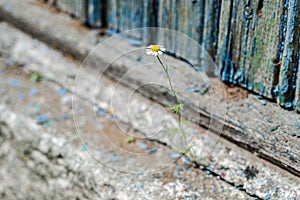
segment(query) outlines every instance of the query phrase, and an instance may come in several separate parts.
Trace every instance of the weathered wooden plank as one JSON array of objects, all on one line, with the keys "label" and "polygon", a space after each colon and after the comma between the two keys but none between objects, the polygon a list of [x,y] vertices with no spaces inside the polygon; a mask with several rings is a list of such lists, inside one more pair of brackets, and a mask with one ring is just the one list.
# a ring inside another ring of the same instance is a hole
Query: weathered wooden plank
[{"label": "weathered wooden plank", "polygon": [[300,0],[290,0],[286,2],[288,10],[287,21],[286,26],[286,34],[284,46],[283,58],[281,64],[280,83],[278,100],[280,105],[281,106],[287,109],[293,109],[295,106],[296,86],[297,78],[297,74],[299,66],[299,53],[300,49],[299,36],[300,29],[299,25],[300,21],[299,19],[300,5]]},{"label": "weathered wooden plank", "polygon": [[[146,35],[143,30],[137,28],[148,27],[154,24],[151,20],[157,20],[150,16],[150,13],[153,13],[155,2],[154,0],[142,0],[144,1],[136,0],[129,1],[115,0],[108,0],[107,3],[107,8],[108,28],[110,33],[121,32],[131,30],[124,35],[126,35],[139,40],[143,40]],[[132,29],[137,29],[133,31]]]},{"label": "weathered wooden plank", "polygon": [[95,27],[100,27],[104,26],[102,16],[103,18],[104,6],[104,2],[106,1],[96,0],[85,0],[85,5],[84,3],[85,9],[85,22],[88,26]]},{"label": "weathered wooden plank", "polygon": [[[164,44],[170,52],[182,57],[186,59],[190,62],[196,65],[199,65],[200,59],[200,48],[197,44],[202,44],[203,38],[204,21],[205,5],[205,1],[174,0],[163,0],[159,2],[158,27],[169,29],[171,31],[165,31],[163,34],[159,35],[159,42]],[[181,34],[176,34],[177,31]]]},{"label": "weathered wooden plank", "polygon": [[231,21],[232,17],[231,18],[233,7],[233,1],[231,0],[223,0],[221,4],[220,20],[218,41],[219,41],[218,47],[217,62],[221,67],[220,72],[221,79],[224,81],[232,81],[233,67],[232,68],[231,52],[229,46],[231,40],[231,36],[230,32],[232,23]]},{"label": "weathered wooden plank", "polygon": [[[159,5],[157,1],[158,0],[147,0],[149,1],[144,1],[144,15],[143,24],[147,25],[150,27],[157,27],[158,25],[158,15]],[[154,29],[149,29],[149,31],[144,31],[143,34],[143,40],[146,45],[157,43],[157,35],[158,35],[157,31],[153,28]]]},{"label": "weathered wooden plank", "polygon": [[281,0],[266,1],[260,0],[248,0],[244,2],[236,0],[222,2],[221,21],[223,16],[225,16],[225,24],[220,23],[220,34],[219,38],[224,40],[220,43],[221,47],[219,58],[222,70],[221,76],[223,80],[246,87],[248,89],[270,98],[275,98],[275,95],[272,95],[272,90],[276,85],[278,77],[278,55],[279,48],[281,41],[278,36],[281,26],[281,13],[284,8]]},{"label": "weathered wooden plank", "polygon": [[[176,12],[171,10],[175,8],[171,6],[174,1],[162,0],[163,1],[159,1],[159,5],[158,22],[158,26],[162,28],[168,29],[172,29],[176,31],[178,30],[178,26],[177,19],[176,17],[176,23],[174,24],[168,23],[171,19],[171,15],[172,13],[176,14]],[[170,36],[170,32],[166,31],[160,31],[157,39],[159,44],[163,44],[170,52],[171,50],[171,45],[169,40]],[[171,26],[174,25],[174,27]]]},{"label": "weathered wooden plank", "polygon": [[300,112],[300,62],[298,65],[298,75],[297,82],[296,97],[296,109],[299,114]]},{"label": "weathered wooden plank", "polygon": [[84,17],[84,6],[85,0],[56,0],[56,1],[55,5],[60,9],[65,12],[75,17],[76,18],[83,19]]},{"label": "weathered wooden plank", "polygon": [[296,104],[296,109],[299,114],[300,112],[300,69],[299,71],[300,66],[298,66],[298,79],[297,83],[298,81],[298,86],[296,92],[296,102],[295,100]]},{"label": "weathered wooden plank", "polygon": [[204,22],[202,22],[204,26],[204,32],[203,45],[208,54],[214,59],[215,59],[217,49],[218,37],[218,33],[219,27],[218,27],[220,15],[221,0],[206,0],[205,3],[205,10],[204,15],[205,13],[205,18]]}]

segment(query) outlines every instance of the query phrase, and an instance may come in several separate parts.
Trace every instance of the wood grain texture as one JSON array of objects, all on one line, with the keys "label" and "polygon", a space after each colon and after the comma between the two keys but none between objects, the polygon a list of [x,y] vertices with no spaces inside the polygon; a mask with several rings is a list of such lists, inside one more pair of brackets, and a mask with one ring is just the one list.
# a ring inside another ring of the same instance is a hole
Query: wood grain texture
[{"label": "wood grain texture", "polygon": [[282,61],[281,63],[280,84],[278,100],[280,105],[281,106],[287,109],[293,109],[295,106],[295,101],[297,82],[297,74],[299,66],[299,53],[300,49],[299,36],[300,29],[299,27],[300,19],[299,21],[300,0],[290,0],[285,4],[289,11],[287,17],[286,30],[287,28],[286,35],[284,45],[284,49]]},{"label": "wood grain texture", "polygon": [[198,1],[176,0],[163,0],[159,2],[158,27],[165,28],[173,31],[166,31],[159,36],[159,42],[164,44],[171,53],[175,53],[176,55],[184,58],[195,65],[200,65],[201,55],[201,48],[202,47],[198,46],[203,44],[204,33],[205,11],[206,13],[205,6],[206,1]]},{"label": "wood grain texture", "polygon": [[134,29],[137,29],[124,34],[130,37],[143,41],[147,34],[143,32],[143,30],[138,28],[146,27],[150,26],[154,24],[153,20],[157,20],[150,16],[154,12],[155,0],[142,0],[144,1],[136,0],[129,1],[115,0],[107,0],[107,8],[108,28],[110,33],[117,33]]},{"label": "wood grain texture", "polygon": [[269,1],[255,0],[245,2],[236,0],[230,1],[223,1],[221,11],[221,22],[219,28],[219,40],[223,40],[219,42],[219,54],[218,58],[221,65],[221,76],[223,80],[246,87],[246,88],[259,94],[271,98],[275,98],[271,91],[278,78],[278,75],[275,68],[279,68],[276,64],[278,51],[277,51],[280,41],[278,35],[280,29],[281,15],[281,11],[283,8],[282,1],[278,0]]},{"label": "wood grain texture", "polygon": [[85,23],[90,26],[93,27],[99,27],[103,26],[102,15],[102,14],[104,11],[104,6],[103,2],[105,1],[97,0],[84,0],[84,11],[86,12],[81,15],[85,15]]}]

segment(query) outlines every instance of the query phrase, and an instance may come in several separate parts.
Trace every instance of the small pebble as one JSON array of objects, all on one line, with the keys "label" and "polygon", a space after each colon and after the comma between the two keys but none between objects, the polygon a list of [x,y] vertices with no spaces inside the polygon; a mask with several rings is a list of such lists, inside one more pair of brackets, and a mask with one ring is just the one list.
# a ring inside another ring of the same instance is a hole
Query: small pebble
[{"label": "small pebble", "polygon": [[178,153],[173,153],[169,156],[173,159],[177,159],[181,157],[182,155]]},{"label": "small pebble", "polygon": [[139,142],[138,145],[141,149],[146,150],[147,149],[147,145],[145,143]]},{"label": "small pebble", "polygon": [[190,165],[190,159],[187,157],[185,157],[185,161],[183,162],[187,165]]},{"label": "small pebble", "polygon": [[19,102],[20,101],[23,101],[25,98],[26,97],[22,94],[21,93],[18,97]]},{"label": "small pebble", "polygon": [[271,193],[269,193],[265,196],[265,200],[270,200],[271,196]]},{"label": "small pebble", "polygon": [[180,179],[183,177],[181,176],[176,172],[174,172],[173,175],[175,178]]},{"label": "small pebble", "polygon": [[197,88],[198,86],[199,85],[195,84],[191,87],[187,87],[186,90],[185,88],[186,92],[199,92],[201,91]]},{"label": "small pebble", "polygon": [[183,171],[183,168],[180,166],[176,166],[176,171]]},{"label": "small pebble", "polygon": [[107,155],[106,158],[107,158],[114,161],[120,161],[121,159],[121,157],[116,155]]},{"label": "small pebble", "polygon": [[204,89],[200,91],[201,96],[202,95],[206,94],[209,90],[209,87],[205,87]]},{"label": "small pebble", "polygon": [[66,96],[62,98],[61,101],[63,105],[67,105],[72,103],[72,101],[70,97]]},{"label": "small pebble", "polygon": [[72,115],[70,114],[65,114],[62,116],[62,120],[66,120],[72,118]]},{"label": "small pebble", "polygon": [[99,124],[97,124],[96,129],[98,130],[102,130],[103,129],[103,125]]},{"label": "small pebble", "polygon": [[278,126],[273,127],[269,128],[270,131],[272,132],[278,129]]},{"label": "small pebble", "polygon": [[29,92],[30,95],[33,96],[37,95],[38,91],[37,88],[32,88]]},{"label": "small pebble", "polygon": [[244,171],[243,171],[239,169],[235,172],[240,176],[243,176],[244,175]]},{"label": "small pebble", "polygon": [[87,151],[87,146],[82,146],[81,150],[83,151]]},{"label": "small pebble", "polygon": [[57,93],[59,96],[63,96],[67,94],[69,92],[64,88],[62,88],[58,90]]},{"label": "small pebble", "polygon": [[102,109],[98,109],[96,112],[97,115],[102,115],[100,116],[106,115],[106,112]]},{"label": "small pebble", "polygon": [[37,117],[37,121],[39,124],[48,122],[48,120],[49,120],[47,115],[40,115]]},{"label": "small pebble", "polygon": [[272,123],[272,121],[273,123],[272,118],[267,118],[267,120],[266,121],[270,123]]},{"label": "small pebble", "polygon": [[142,187],[142,185],[138,184],[140,185],[136,185],[137,190],[138,189],[141,189]]},{"label": "small pebble", "polygon": [[9,78],[8,80],[8,84],[11,86],[21,86],[22,84],[22,82],[14,79],[13,78]]},{"label": "small pebble", "polygon": [[158,148],[155,147],[155,148],[150,149],[146,152],[149,154],[151,154],[157,152]]},{"label": "small pebble", "polygon": [[262,100],[260,101],[262,105],[266,105],[267,104],[265,100]]}]

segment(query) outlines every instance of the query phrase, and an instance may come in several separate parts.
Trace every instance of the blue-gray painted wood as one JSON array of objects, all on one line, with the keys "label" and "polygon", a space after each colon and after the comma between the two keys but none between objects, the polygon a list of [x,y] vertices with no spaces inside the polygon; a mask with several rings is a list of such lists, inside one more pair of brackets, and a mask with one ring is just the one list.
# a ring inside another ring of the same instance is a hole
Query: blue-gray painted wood
[{"label": "blue-gray painted wood", "polygon": [[85,20],[86,24],[92,27],[100,27],[103,25],[102,22],[102,13],[104,8],[103,7],[103,1],[99,0],[85,0]]},{"label": "blue-gray painted wood", "polygon": [[299,26],[300,20],[299,21],[300,15],[300,0],[289,0],[287,3],[288,11],[286,27],[286,35],[284,45],[283,60],[282,58],[281,66],[279,94],[278,99],[281,106],[287,109],[293,109],[296,105],[295,99],[296,95],[297,79],[299,64],[299,55],[300,47],[299,38],[300,30]]},{"label": "blue-gray painted wood", "polygon": [[[300,112],[299,53],[300,49],[299,44],[299,9],[300,0],[247,0],[243,1],[237,0],[132,0],[128,1],[122,0],[56,0],[57,7],[75,17],[83,20],[88,25],[92,27],[107,27],[110,34],[118,33],[137,28],[148,27],[160,27],[173,30],[160,32],[138,29],[124,34],[135,41],[141,41],[145,45],[152,43],[158,43],[164,45],[171,54],[184,58],[192,64],[209,72],[215,73],[207,63],[208,56],[219,65],[221,70],[219,75],[223,81],[235,84],[244,87],[261,95],[278,101],[282,107],[290,109],[296,107]],[[203,49],[195,47],[195,43],[202,45]],[[182,34],[175,34],[174,30]]]},{"label": "blue-gray painted wood", "polygon": [[146,36],[142,29],[138,29],[136,28],[148,27],[154,22],[150,22],[150,12],[153,12],[153,8],[149,8],[154,6],[153,0],[133,0],[129,1],[117,0],[107,0],[107,18],[108,28],[110,33],[117,33],[126,31],[136,29],[136,30],[128,32],[127,36],[143,41]]}]

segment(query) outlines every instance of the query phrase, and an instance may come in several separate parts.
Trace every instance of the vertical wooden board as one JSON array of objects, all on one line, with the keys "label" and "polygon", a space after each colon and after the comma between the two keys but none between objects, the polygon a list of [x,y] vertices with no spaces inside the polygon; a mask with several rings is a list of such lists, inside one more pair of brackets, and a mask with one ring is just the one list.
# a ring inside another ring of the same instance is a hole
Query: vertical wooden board
[{"label": "vertical wooden board", "polygon": [[[178,24],[178,32],[182,34],[186,34],[186,33],[187,9],[186,2],[187,1],[183,0],[178,2],[180,3],[176,5],[179,7],[179,13],[175,13],[178,15],[179,15]],[[184,35],[179,35],[179,37],[177,40],[178,44],[177,49],[174,49],[173,52],[174,52],[178,55],[185,58],[186,44],[186,39]]]},{"label": "vertical wooden board", "polygon": [[[168,24],[168,28],[171,30],[177,31],[178,29],[178,20],[179,14],[177,11],[178,4],[180,1],[173,0],[168,2],[170,2],[170,4],[169,5],[171,10],[170,13]],[[177,51],[179,47],[177,37],[176,39],[177,35],[176,32],[171,31],[169,35],[169,39],[168,44],[170,51],[174,52],[178,52]]]},{"label": "vertical wooden board", "polygon": [[[156,27],[158,26],[159,14],[159,4],[158,0],[144,0],[143,21],[143,26],[145,25],[148,27]],[[143,36],[143,40],[144,44],[149,45],[149,44],[158,43],[157,41],[160,34],[154,29],[156,28],[151,28],[153,29],[149,29],[149,31],[144,31],[142,32]]]},{"label": "vertical wooden board", "polygon": [[242,56],[246,61],[240,64],[245,64],[244,72],[243,76],[246,78],[240,82],[240,84],[252,91],[256,92],[263,96],[275,99],[275,95],[272,91],[277,81],[278,77],[278,64],[277,60],[279,60],[278,55],[278,47],[280,44],[280,42],[278,34],[281,28],[280,24],[281,22],[281,10],[284,9],[283,5],[281,0],[274,0],[270,1],[256,0],[252,8],[252,23],[250,26],[250,34],[248,38],[247,47],[243,46],[241,47],[247,50],[247,54]]},{"label": "vertical wooden board", "polygon": [[215,74],[215,68],[211,63],[212,60],[215,60],[218,44],[217,46],[218,40],[218,32],[219,28],[218,26],[220,18],[220,14],[219,12],[221,5],[221,1],[219,0],[206,0],[205,3],[204,21],[203,28],[203,50],[207,51],[204,53],[202,52],[203,54],[201,64],[204,68],[208,76],[214,76]]},{"label": "vertical wooden board", "polygon": [[128,21],[128,16],[126,16],[129,9],[128,7],[128,3],[125,1],[119,0],[119,3],[117,5],[117,9],[120,14],[119,19],[120,17],[120,22],[119,31],[121,32],[125,30],[126,30],[126,26]]},{"label": "vertical wooden board", "polygon": [[[143,30],[139,29],[136,28],[140,28],[147,27],[150,25],[146,22],[148,21],[144,21],[145,15],[145,7],[144,8],[145,2],[148,4],[149,4],[149,0],[145,0],[141,1],[139,0],[135,0],[132,5],[133,11],[131,15],[131,19],[132,19],[134,23],[128,27],[131,29],[138,29],[133,32],[134,35],[132,36],[141,40],[143,39]],[[146,10],[148,13],[149,11],[150,10]],[[149,15],[146,14],[148,17]]]},{"label": "vertical wooden board", "polygon": [[89,26],[96,27],[101,27],[102,25],[101,15],[102,13],[102,4],[101,0],[86,0],[86,22]]},{"label": "vertical wooden board", "polygon": [[220,21],[219,25],[218,48],[217,59],[217,63],[220,67],[220,75],[222,80],[228,82],[230,82],[232,75],[231,75],[233,72],[232,67],[230,47],[230,32],[232,23],[231,20],[232,18],[233,0],[223,0],[221,4]]},{"label": "vertical wooden board", "polygon": [[[174,5],[175,0],[160,0],[159,2],[158,27],[168,29],[172,29],[172,24],[170,23],[172,16],[172,5]],[[172,50],[170,42],[170,32],[166,30],[163,30],[159,32],[158,41],[158,43],[165,46],[167,50],[172,52]],[[178,13],[173,13],[176,14]]]},{"label": "vertical wooden board", "polygon": [[[223,38],[220,42],[218,59],[222,61],[221,66],[222,70],[221,77],[225,81],[240,85],[269,98],[276,98],[272,94],[272,90],[276,82],[275,79],[278,79],[277,66],[275,61],[278,60],[278,47],[280,43],[278,34],[281,27],[281,11],[283,8],[282,0],[272,0],[268,1],[260,0],[248,0],[244,2],[236,0],[232,0],[231,2],[223,2],[222,6],[220,28],[219,40]],[[223,6],[225,6],[230,10],[231,16],[227,16]],[[222,22],[224,21],[232,23],[223,28]]]},{"label": "vertical wooden board", "polygon": [[84,11],[84,0],[58,0],[55,2],[52,1],[53,5],[55,3],[56,6],[61,10],[75,17],[75,18],[82,19]]},{"label": "vertical wooden board", "polygon": [[215,59],[217,46],[218,36],[218,31],[219,27],[217,27],[219,23],[219,18],[220,18],[219,14],[219,10],[221,6],[221,1],[219,0],[207,0],[205,1],[205,5],[204,28],[203,45],[209,55],[214,59]]},{"label": "vertical wooden board", "polygon": [[185,22],[183,23],[184,29],[183,27],[184,32],[183,32],[186,36],[185,41],[182,47],[182,53],[183,57],[189,61],[189,62],[198,67],[199,67],[201,58],[200,53],[202,52],[200,51],[203,40],[204,22],[205,24],[204,17],[204,16],[207,11],[205,8],[205,1],[185,1],[183,6],[185,7],[184,12],[185,15],[181,19]]},{"label": "vertical wooden board", "polygon": [[117,24],[117,3],[116,1],[118,0],[108,0],[107,5],[107,15],[108,31],[111,32],[117,32],[118,27]]},{"label": "vertical wooden board", "polygon": [[[195,49],[196,43],[201,42],[202,36],[200,32],[204,31],[202,27],[201,22],[203,22],[201,17],[204,11],[203,5],[203,1],[177,0],[173,0],[169,1],[163,0],[159,2],[159,12],[158,23],[159,27],[165,28],[171,30],[166,32],[159,36],[160,43],[164,44],[168,50],[168,51],[186,59],[192,63],[198,65],[200,60],[199,51],[199,47]],[[194,44],[191,39],[197,40]]]},{"label": "vertical wooden board", "polygon": [[231,17],[230,24],[231,22],[229,37],[228,49],[229,51],[229,58],[231,63],[230,68],[229,77],[230,77],[229,81],[232,83],[237,84],[238,80],[237,79],[237,74],[243,74],[244,72],[244,66],[239,64],[242,59],[242,56],[247,54],[247,52],[246,48],[242,48],[244,43],[246,47],[247,46],[249,35],[252,35],[253,31],[254,30],[250,28],[251,24],[251,19],[249,19],[245,20],[244,8],[247,9],[247,7],[251,7],[250,1],[245,1],[245,2],[237,0],[234,0],[232,4]]},{"label": "vertical wooden board", "polygon": [[[298,69],[298,73],[297,82],[296,97],[296,109],[299,114],[300,112],[300,62],[299,60]],[[299,44],[300,42],[300,36],[299,38]],[[299,50],[299,54],[300,56],[300,52]],[[300,30],[300,27],[299,28]]]},{"label": "vertical wooden board", "polygon": [[201,31],[200,26],[201,14],[199,13],[204,12],[199,10],[204,10],[202,6],[201,1],[189,1],[189,5],[188,5],[190,9],[188,19],[189,17],[188,24],[188,33],[187,35],[193,40],[189,40],[188,47],[186,50],[186,52],[188,56],[189,61],[195,65],[199,65],[200,59],[200,51],[202,42],[202,38],[199,38],[200,34],[199,35],[199,31]]},{"label": "vertical wooden board", "polygon": [[[127,1],[117,0],[108,0],[108,27],[110,31],[116,32],[120,32],[132,30],[124,34],[129,37],[143,41],[147,34],[146,35],[142,29],[136,29],[139,28],[146,27],[150,26],[151,21],[147,18],[146,20],[145,18],[150,16],[149,12],[153,12],[152,6],[154,6],[153,0],[142,0],[144,1],[136,0]],[[151,20],[153,20],[152,16]]]},{"label": "vertical wooden board", "polygon": [[295,101],[297,82],[297,76],[299,65],[299,54],[300,48],[299,37],[300,31],[299,27],[300,19],[299,21],[300,15],[299,17],[300,7],[300,0],[288,0],[288,11],[286,29],[286,34],[284,46],[283,58],[281,63],[279,93],[278,99],[280,106],[281,106],[287,109],[293,109],[295,106]]}]

